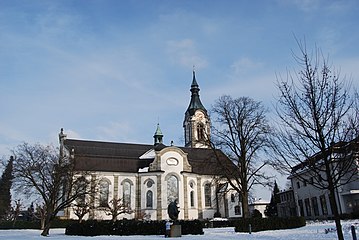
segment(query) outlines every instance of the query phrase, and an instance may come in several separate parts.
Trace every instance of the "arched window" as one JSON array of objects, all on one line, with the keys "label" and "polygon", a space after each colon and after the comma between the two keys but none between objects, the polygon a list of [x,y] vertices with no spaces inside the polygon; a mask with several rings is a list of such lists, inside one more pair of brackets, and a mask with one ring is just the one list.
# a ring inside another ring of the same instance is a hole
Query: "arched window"
[{"label": "arched window", "polygon": [[197,134],[198,140],[203,140],[205,139],[204,128],[202,124],[198,124],[197,127]]},{"label": "arched window", "polygon": [[211,207],[212,203],[211,205],[211,187],[210,183],[208,183],[204,185],[204,189],[205,201],[205,207]]},{"label": "arched window", "polygon": [[194,197],[194,183],[192,182],[191,181],[189,185],[190,187],[190,206],[193,207],[195,206]]},{"label": "arched window", "polygon": [[172,175],[167,179],[167,200],[168,204],[172,202],[173,202],[178,199],[178,180],[176,176]]},{"label": "arched window", "polygon": [[124,181],[122,185],[123,187],[123,202],[124,206],[129,207],[131,206],[131,183],[127,181]]},{"label": "arched window", "polygon": [[100,196],[99,201],[99,206],[102,207],[106,207],[108,206],[109,198],[109,186],[110,184],[108,180],[106,179],[102,179],[99,184],[99,192]]},{"label": "arched window", "polygon": [[235,195],[233,194],[231,194],[231,202],[235,202]]},{"label": "arched window", "polygon": [[190,195],[190,206],[193,207],[194,207],[195,203],[194,202],[194,192],[195,191],[191,190]]},{"label": "arched window", "polygon": [[86,189],[89,183],[88,182],[84,177],[77,178],[74,184],[74,192],[76,192],[78,196],[76,200],[76,203],[80,206],[86,205],[85,204],[86,195],[85,197],[86,191]]},{"label": "arched window", "polygon": [[150,190],[148,190],[146,194],[146,208],[153,208],[153,192]]}]

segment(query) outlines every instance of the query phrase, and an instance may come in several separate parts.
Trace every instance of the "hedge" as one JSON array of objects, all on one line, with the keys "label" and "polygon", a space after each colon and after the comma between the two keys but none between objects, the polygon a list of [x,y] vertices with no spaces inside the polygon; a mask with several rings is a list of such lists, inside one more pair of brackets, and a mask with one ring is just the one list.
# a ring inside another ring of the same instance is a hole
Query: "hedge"
[{"label": "hedge", "polygon": [[269,230],[288,229],[302,227],[306,225],[306,220],[302,217],[298,217],[284,218],[272,217],[270,218],[255,218],[241,219],[234,222],[235,230],[237,232],[249,232],[249,225],[251,225],[251,231],[254,232]]},{"label": "hedge", "polygon": [[[101,221],[91,220],[80,222],[69,224],[66,228],[65,234],[68,235],[89,236],[108,235],[165,235],[165,221],[149,221],[127,220],[119,220],[115,222],[105,220]],[[182,220],[177,222],[182,226],[182,235],[192,234],[193,235],[203,234],[203,230],[201,222],[199,220],[187,221]]]},{"label": "hedge", "polygon": [[[13,221],[0,221],[0,229],[40,229],[41,225],[40,221],[38,220],[29,221],[21,220],[17,220],[14,226]],[[58,219],[54,219],[51,225],[51,228],[65,228],[69,225],[73,223],[78,222],[77,220],[68,220]]]}]

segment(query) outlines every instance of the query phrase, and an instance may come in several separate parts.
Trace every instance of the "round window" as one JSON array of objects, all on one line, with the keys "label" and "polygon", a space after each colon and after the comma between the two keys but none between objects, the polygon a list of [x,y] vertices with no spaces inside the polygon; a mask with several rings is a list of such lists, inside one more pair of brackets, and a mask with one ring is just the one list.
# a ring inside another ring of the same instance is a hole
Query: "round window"
[{"label": "round window", "polygon": [[148,188],[152,187],[153,183],[152,181],[147,181],[147,186]]}]

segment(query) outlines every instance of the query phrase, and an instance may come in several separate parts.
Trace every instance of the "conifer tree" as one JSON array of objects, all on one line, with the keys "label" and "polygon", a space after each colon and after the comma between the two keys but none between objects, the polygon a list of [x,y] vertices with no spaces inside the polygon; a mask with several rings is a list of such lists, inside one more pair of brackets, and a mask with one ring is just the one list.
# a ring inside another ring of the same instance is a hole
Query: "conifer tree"
[{"label": "conifer tree", "polygon": [[0,179],[0,219],[1,219],[5,218],[8,213],[10,212],[11,208],[11,191],[10,193],[12,182],[13,176],[12,171],[13,173],[13,157],[11,156]]},{"label": "conifer tree", "polygon": [[273,217],[278,216],[277,205],[279,202],[280,204],[280,199],[278,193],[279,193],[279,189],[277,184],[275,180],[271,198],[269,205],[268,204],[265,211],[265,215],[268,217]]}]

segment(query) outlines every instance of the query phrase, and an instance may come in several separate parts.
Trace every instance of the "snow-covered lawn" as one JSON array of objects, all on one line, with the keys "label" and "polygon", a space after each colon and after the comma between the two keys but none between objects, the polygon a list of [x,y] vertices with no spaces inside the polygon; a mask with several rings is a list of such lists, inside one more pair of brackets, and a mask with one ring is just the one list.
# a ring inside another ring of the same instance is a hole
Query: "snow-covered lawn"
[{"label": "snow-covered lawn", "polygon": [[[208,240],[219,240],[217,239],[234,240],[243,239],[248,240],[252,239],[259,240],[311,240],[324,239],[328,240],[333,239],[337,239],[335,230],[326,234],[324,229],[334,228],[335,224],[331,222],[318,223],[309,223],[304,227],[296,229],[271,231],[258,232],[250,234],[246,233],[235,233],[233,228],[220,228],[204,229],[205,235],[189,235],[183,236],[179,239],[188,240],[195,240],[199,239]],[[164,236],[102,236],[90,237],[68,236],[64,234],[65,229],[52,229],[50,232],[50,236],[42,239],[61,240],[66,239],[87,240],[116,240],[122,239],[137,240],[156,240],[160,238],[164,238]],[[40,239],[40,230],[0,230],[0,239],[12,240],[17,239],[24,239],[29,240],[36,239]],[[354,220],[350,221],[344,221],[342,222],[345,240],[351,240],[352,238],[350,227],[352,225],[356,226],[356,233],[359,238],[359,220]]]}]

